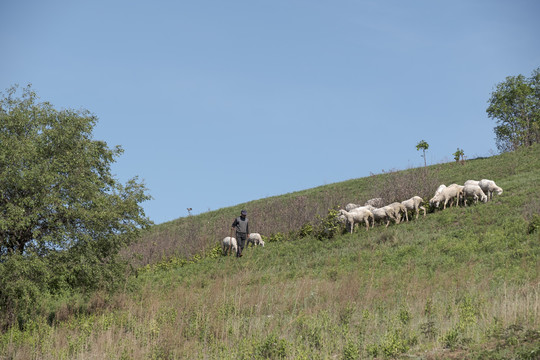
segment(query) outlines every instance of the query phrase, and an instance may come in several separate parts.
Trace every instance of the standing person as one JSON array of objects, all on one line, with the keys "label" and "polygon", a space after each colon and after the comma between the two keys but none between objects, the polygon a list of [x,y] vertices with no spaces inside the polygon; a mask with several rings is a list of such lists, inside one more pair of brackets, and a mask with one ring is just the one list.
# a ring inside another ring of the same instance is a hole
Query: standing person
[{"label": "standing person", "polygon": [[234,230],[236,231],[237,247],[237,252],[236,256],[241,258],[243,249],[247,238],[249,235],[249,224],[248,220],[246,216],[248,211],[242,209],[240,216],[235,219],[232,224],[231,233],[231,238]]}]

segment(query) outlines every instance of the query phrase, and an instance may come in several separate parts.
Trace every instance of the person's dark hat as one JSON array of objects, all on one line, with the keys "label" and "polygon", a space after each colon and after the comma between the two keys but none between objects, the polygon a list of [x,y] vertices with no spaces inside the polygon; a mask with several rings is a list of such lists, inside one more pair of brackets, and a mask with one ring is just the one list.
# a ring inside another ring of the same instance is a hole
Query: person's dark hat
[{"label": "person's dark hat", "polygon": [[247,211],[245,210],[241,210],[241,215],[245,216],[246,214],[247,216]]}]

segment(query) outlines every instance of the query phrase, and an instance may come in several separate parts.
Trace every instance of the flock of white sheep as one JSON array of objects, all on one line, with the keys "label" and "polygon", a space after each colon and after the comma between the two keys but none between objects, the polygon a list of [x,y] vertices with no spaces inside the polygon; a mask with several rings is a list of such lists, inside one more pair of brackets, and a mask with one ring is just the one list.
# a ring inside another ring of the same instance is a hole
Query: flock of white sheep
[{"label": "flock of white sheep", "polygon": [[[344,209],[339,210],[338,215],[338,220],[346,225],[347,229],[352,233],[356,224],[365,224],[367,231],[370,226],[375,227],[375,222],[385,222],[387,228],[392,220],[398,225],[405,218],[408,223],[409,219],[408,213],[411,211],[415,213],[417,220],[421,209],[423,212],[423,216],[426,217],[426,209],[423,205],[424,201],[420,196],[415,196],[410,199],[385,205],[382,198],[376,198],[368,200],[364,205],[359,205],[352,203],[347,204]],[[440,185],[433,196],[429,201],[430,208],[437,209],[442,205],[444,210],[448,204],[457,206],[461,203],[467,207],[467,201],[472,200],[475,204],[479,201],[486,202],[492,199],[494,193],[501,195],[503,191],[502,187],[497,186],[493,180],[483,179],[479,181],[475,180],[467,180],[464,185],[452,184],[448,186]],[[225,255],[231,252],[236,253],[237,249],[237,242],[235,237],[225,237],[222,241],[222,247]],[[254,246],[259,245],[264,247],[264,241],[259,233],[251,233],[247,240],[247,245],[251,244]]]},{"label": "flock of white sheep", "polygon": [[[375,226],[375,222],[386,222],[386,228],[392,219],[398,225],[404,218],[409,222],[408,211],[414,211],[418,220],[420,210],[423,210],[423,216],[426,217],[426,209],[423,205],[423,199],[417,195],[407,200],[400,202],[395,202],[385,206],[381,198],[375,198],[367,201],[363,206],[351,203],[346,205],[345,209],[339,210],[338,217],[339,221],[346,224],[347,228],[352,233],[356,224],[366,223],[366,230],[369,230],[371,220],[371,227]],[[475,180],[467,180],[464,185],[452,184],[448,186],[440,185],[436,191],[434,196],[429,201],[430,207],[437,209],[442,204],[445,210],[448,203],[456,206],[461,203],[467,207],[467,200],[473,200],[476,204],[479,200],[485,202],[493,198],[493,193],[502,194],[503,189],[495,184],[493,180],[483,179],[479,181]]]}]

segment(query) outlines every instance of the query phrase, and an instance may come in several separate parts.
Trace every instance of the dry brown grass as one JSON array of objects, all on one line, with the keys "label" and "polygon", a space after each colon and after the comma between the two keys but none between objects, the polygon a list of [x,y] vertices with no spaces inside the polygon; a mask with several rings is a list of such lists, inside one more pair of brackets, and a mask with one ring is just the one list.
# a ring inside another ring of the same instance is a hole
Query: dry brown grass
[{"label": "dry brown grass", "polygon": [[[56,326],[42,339],[50,353],[41,353],[37,358],[44,359],[147,359],[151,358],[174,359],[200,357],[215,358],[216,346],[236,350],[238,340],[246,336],[263,338],[276,331],[283,338],[298,344],[298,336],[310,334],[315,337],[302,340],[311,346],[320,341],[320,347],[344,346],[346,338],[337,338],[333,332],[342,328],[361,335],[364,346],[382,341],[380,336],[399,325],[399,309],[409,312],[412,320],[405,328],[417,333],[422,323],[426,322],[425,308],[427,299],[432,299],[434,318],[439,336],[446,333],[461,321],[457,307],[464,288],[456,283],[454,288],[446,287],[454,276],[440,277],[441,283],[408,282],[402,289],[393,286],[401,275],[397,273],[379,281],[353,272],[335,280],[326,278],[301,278],[281,284],[274,283],[251,285],[250,274],[240,272],[234,279],[220,278],[203,287],[180,284],[164,294],[149,282],[139,296],[115,301],[123,305],[107,314],[97,315],[91,327],[74,320]],[[505,324],[520,323],[529,326],[539,326],[540,288],[531,289],[529,285],[505,287],[495,291],[491,299],[484,298],[486,283],[467,288],[467,294],[476,297],[481,310],[475,321],[474,328],[466,334],[478,340],[493,326],[492,316],[497,314]],[[36,350],[26,346],[8,351],[16,359],[36,359]],[[451,352],[440,346],[430,350],[431,354],[465,354],[459,350]]]}]

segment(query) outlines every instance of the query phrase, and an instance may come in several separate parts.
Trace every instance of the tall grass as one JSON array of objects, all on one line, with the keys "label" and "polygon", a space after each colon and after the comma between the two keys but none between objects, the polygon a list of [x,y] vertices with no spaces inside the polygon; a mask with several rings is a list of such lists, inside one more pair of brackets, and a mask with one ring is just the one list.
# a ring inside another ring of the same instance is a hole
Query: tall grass
[{"label": "tall grass", "polygon": [[[530,231],[530,224],[540,212],[540,145],[535,147],[486,159],[469,160],[463,165],[457,163],[441,164],[418,170],[395,171],[253,202],[185,218],[155,227],[129,254],[138,254],[137,266],[160,264],[127,279],[125,291],[114,294],[99,293],[86,298],[60,299],[50,313],[37,319],[23,330],[15,327],[0,335],[0,358],[23,359],[360,359],[368,358],[469,359],[537,359],[540,353],[540,231]],[[295,230],[319,216],[325,216],[330,207],[382,196],[388,201],[419,194],[426,199],[439,183],[463,183],[466,179],[492,178],[505,192],[488,203],[437,211],[415,221],[346,234],[322,241],[312,236],[295,236]],[[279,232],[287,235],[280,241],[267,242],[266,246],[247,249],[241,259],[223,256],[206,257],[186,265],[164,260],[172,256],[189,257],[214,246],[221,237],[227,235],[232,220],[241,208],[248,208],[254,229],[266,235]]]}]

